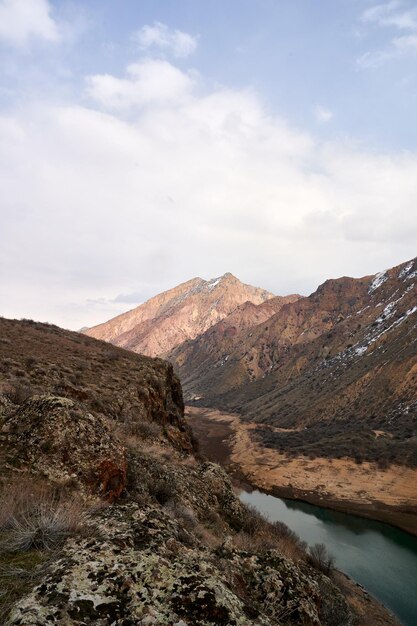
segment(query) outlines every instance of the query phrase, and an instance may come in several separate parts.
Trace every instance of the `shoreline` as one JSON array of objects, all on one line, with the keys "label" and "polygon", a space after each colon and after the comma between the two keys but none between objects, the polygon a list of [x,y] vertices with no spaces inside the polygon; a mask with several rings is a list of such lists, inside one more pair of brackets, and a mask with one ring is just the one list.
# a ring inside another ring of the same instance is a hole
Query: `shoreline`
[{"label": "shoreline", "polygon": [[372,520],[396,528],[413,536],[417,536],[417,506],[409,505],[392,506],[377,500],[362,503],[349,499],[339,499],[333,495],[286,485],[267,485],[264,480],[257,480],[255,475],[248,475],[233,456],[235,456],[233,438],[236,434],[232,421],[240,418],[236,416],[218,414],[216,420],[208,415],[216,413],[211,409],[192,407],[186,407],[187,419],[195,432],[204,453],[212,460],[225,467],[233,480],[240,486],[253,490],[257,490],[269,495],[290,500],[299,501],[323,508]]},{"label": "shoreline", "polygon": [[[363,518],[379,523],[385,524],[402,531],[412,536],[417,536],[417,513],[405,513],[400,511],[381,508],[375,508],[376,505],[368,505],[347,501],[334,500],[330,497],[325,500],[320,496],[313,492],[307,492],[287,487],[283,487],[277,486],[269,488],[264,487],[253,482],[237,470],[230,469],[230,473],[232,478],[237,480],[239,484],[237,486],[252,491],[256,490],[263,493],[279,498],[287,500],[292,500],[312,505],[329,510]],[[405,522],[403,518],[404,515],[409,515],[410,519]],[[379,507],[383,507],[383,503],[379,503]]]},{"label": "shoreline", "polygon": [[[296,493],[293,489],[286,487],[281,488],[276,486],[269,489],[255,483],[251,478],[244,474],[239,466],[231,460],[233,429],[227,421],[211,420],[205,415],[204,417],[195,415],[196,423],[192,423],[194,418],[188,414],[187,420],[194,432],[201,446],[201,452],[210,460],[216,462],[226,469],[235,487],[240,490],[250,491],[257,490],[266,494],[281,498],[296,500],[348,514],[367,518],[363,511],[357,512],[354,507],[338,507],[336,502],[332,501],[332,506],[326,506],[319,497],[304,492]],[[348,602],[357,613],[360,626],[401,626],[399,619],[389,608],[369,592],[357,581],[341,570],[335,570],[335,575],[339,586]],[[375,521],[389,523],[385,520],[372,518]],[[372,614],[372,621],[368,621],[370,613]],[[417,535],[417,516],[415,516],[416,528]]]}]

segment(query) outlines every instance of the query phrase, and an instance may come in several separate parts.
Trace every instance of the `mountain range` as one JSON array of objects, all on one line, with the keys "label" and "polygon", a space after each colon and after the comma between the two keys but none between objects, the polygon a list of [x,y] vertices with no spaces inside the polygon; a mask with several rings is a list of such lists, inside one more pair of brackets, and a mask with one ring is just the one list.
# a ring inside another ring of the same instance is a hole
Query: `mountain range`
[{"label": "mountain range", "polygon": [[[416,466],[415,421],[417,414],[417,260],[413,259],[389,270],[361,278],[342,278],[328,280],[309,296],[275,296],[264,290],[246,285],[230,274],[208,281],[196,278],[156,297],[127,313],[86,331],[90,335],[136,351],[168,358],[181,378],[186,402],[239,413],[249,420],[271,428],[259,428],[259,435],[266,445],[316,454],[370,456],[386,463],[400,459]],[[375,445],[363,445],[369,433],[375,431],[384,432]],[[302,437],[274,432],[278,429],[309,429]],[[340,432],[350,432],[354,442],[351,446],[341,441]]]}]

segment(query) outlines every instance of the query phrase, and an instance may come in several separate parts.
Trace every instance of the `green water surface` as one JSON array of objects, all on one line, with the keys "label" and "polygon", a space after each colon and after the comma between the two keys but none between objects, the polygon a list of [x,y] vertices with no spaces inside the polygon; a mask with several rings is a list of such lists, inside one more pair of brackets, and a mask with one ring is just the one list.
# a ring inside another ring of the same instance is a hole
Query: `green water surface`
[{"label": "green water surface", "polygon": [[285,523],[309,544],[324,543],[336,559],[336,566],[350,576],[395,613],[404,626],[417,626],[417,538],[385,524],[319,507],[302,502],[277,498],[257,491],[241,493],[241,500],[256,507],[273,521],[279,520]]}]

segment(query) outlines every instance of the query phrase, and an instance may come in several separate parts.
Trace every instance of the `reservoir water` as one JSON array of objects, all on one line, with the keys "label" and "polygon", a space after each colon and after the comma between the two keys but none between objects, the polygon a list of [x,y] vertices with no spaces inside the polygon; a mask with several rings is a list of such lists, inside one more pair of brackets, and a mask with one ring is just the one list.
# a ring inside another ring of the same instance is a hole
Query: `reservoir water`
[{"label": "reservoir water", "polygon": [[242,492],[240,497],[243,502],[253,505],[267,516],[272,521],[280,520],[285,523],[310,545],[323,542],[336,559],[336,566],[350,576],[395,613],[404,626],[417,626],[417,538],[388,525],[363,518],[333,511],[298,501],[280,499],[254,490],[252,493]]}]

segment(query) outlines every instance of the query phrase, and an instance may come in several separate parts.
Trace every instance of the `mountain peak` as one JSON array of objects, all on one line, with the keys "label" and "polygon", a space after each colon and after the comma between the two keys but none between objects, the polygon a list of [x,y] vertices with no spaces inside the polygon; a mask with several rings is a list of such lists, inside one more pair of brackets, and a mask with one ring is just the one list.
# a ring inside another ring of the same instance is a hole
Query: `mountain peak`
[{"label": "mountain peak", "polygon": [[193,339],[224,318],[242,304],[249,301],[256,305],[261,304],[272,298],[272,294],[263,289],[245,284],[228,271],[222,276],[208,280],[195,278],[154,297],[130,311],[88,330],[86,334],[150,356],[164,356],[179,344],[189,339]]}]

